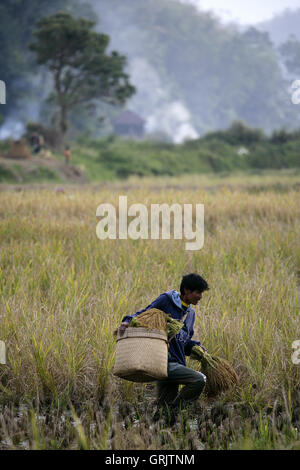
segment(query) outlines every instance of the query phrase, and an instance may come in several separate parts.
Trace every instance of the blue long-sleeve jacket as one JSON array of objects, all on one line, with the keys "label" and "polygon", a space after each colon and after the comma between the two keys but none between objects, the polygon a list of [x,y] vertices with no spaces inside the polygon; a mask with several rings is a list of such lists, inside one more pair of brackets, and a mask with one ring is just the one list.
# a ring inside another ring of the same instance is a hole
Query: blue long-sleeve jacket
[{"label": "blue long-sleeve jacket", "polygon": [[180,321],[186,315],[182,328],[178,334],[171,340],[169,350],[169,362],[178,362],[179,364],[186,365],[185,356],[189,356],[191,354],[191,350],[194,345],[201,345],[200,341],[194,341],[191,339],[194,333],[195,312],[192,307],[189,306],[186,311],[182,307],[179,292],[172,290],[167,292],[163,293],[145,308],[137,312],[133,315],[128,315],[123,318],[121,322],[130,322],[132,318],[150,309],[155,308],[160,310],[168,314],[173,318]]}]

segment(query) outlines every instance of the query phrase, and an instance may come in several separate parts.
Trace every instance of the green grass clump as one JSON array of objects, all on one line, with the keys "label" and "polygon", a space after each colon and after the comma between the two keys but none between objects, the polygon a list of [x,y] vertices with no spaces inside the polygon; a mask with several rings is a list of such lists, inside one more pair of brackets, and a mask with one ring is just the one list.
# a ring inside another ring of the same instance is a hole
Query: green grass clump
[{"label": "green grass clump", "polygon": [[1,166],[1,161],[0,164],[0,183],[5,182],[11,182],[15,180],[15,176],[13,172],[9,169],[3,166]]}]

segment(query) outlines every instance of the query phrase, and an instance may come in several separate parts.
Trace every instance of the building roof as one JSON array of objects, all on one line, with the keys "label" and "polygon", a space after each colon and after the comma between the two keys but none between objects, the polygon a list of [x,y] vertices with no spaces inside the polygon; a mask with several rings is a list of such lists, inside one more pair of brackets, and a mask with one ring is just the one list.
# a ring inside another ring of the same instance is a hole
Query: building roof
[{"label": "building roof", "polygon": [[113,120],[113,124],[116,125],[124,125],[122,124],[131,125],[144,125],[145,121],[138,115],[135,113],[131,111],[127,110],[127,111],[122,112],[118,117]]}]

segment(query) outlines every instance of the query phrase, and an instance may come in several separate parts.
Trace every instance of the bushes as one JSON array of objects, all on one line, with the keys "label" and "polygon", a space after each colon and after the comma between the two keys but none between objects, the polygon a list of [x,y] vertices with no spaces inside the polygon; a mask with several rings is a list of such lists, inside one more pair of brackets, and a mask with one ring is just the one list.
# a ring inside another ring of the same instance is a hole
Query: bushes
[{"label": "bushes", "polygon": [[227,130],[223,131],[218,131],[207,134],[204,139],[208,140],[215,139],[226,142],[231,145],[241,145],[250,146],[254,144],[263,142],[267,140],[267,138],[264,133],[261,129],[251,128],[249,127],[241,121],[235,121]]},{"label": "bushes", "polygon": [[[147,141],[137,141],[110,137],[106,139],[87,141],[84,148],[88,149],[92,147],[98,156],[95,160],[99,166],[99,171],[113,175],[117,178],[126,178],[132,175],[142,176],[179,176],[185,173],[198,173],[243,170],[254,168],[262,169],[266,168],[277,169],[295,167],[300,167],[300,136],[295,133],[285,134],[281,131],[268,138],[258,129],[250,129],[243,125],[235,124],[227,131],[222,131],[209,134],[199,139],[178,145]],[[239,155],[238,150],[243,146],[250,152],[244,155]],[[81,148],[82,157],[85,149]]]},{"label": "bushes", "polygon": [[[143,176],[164,175],[175,176],[184,173],[193,173],[203,169],[203,163],[205,163],[203,157],[199,157],[199,152],[188,152],[184,151],[183,147],[169,144],[145,141],[141,142],[117,139],[110,144],[103,145],[99,145],[99,156],[98,160],[101,165],[107,169],[112,170],[118,177],[125,178],[131,175]],[[210,165],[206,165],[206,172]]]},{"label": "bushes", "polygon": [[[300,168],[300,130],[291,132],[284,130],[274,131],[270,137],[265,136],[261,130],[249,128],[242,123],[236,122],[227,130],[210,133],[198,139],[177,144],[147,140],[138,140],[122,139],[114,135],[98,139],[92,139],[86,134],[82,134],[77,140],[72,143],[72,152],[71,163],[83,168],[91,181],[111,180],[119,178],[124,179],[134,175],[139,177],[156,176],[180,176],[184,174],[192,174],[214,172],[232,172],[238,170]],[[0,141],[0,154],[10,147],[11,141]],[[2,174],[2,181],[9,181],[9,175]],[[45,179],[48,175],[40,175],[36,179]],[[57,158],[63,160],[63,155],[57,154]],[[49,175],[49,179],[55,179],[53,175]]]},{"label": "bushes", "polygon": [[43,136],[46,146],[54,150],[58,150],[62,147],[63,141],[62,136],[58,130],[52,127],[47,127],[39,123],[32,122],[28,122],[26,127],[26,131],[25,138],[29,143],[33,134],[36,133]]}]

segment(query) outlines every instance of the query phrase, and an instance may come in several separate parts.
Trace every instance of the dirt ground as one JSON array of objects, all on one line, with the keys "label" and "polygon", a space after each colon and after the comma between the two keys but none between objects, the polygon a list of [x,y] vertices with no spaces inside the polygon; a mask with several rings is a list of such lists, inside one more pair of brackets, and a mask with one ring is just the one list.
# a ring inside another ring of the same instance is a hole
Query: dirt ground
[{"label": "dirt ground", "polygon": [[[72,165],[68,165],[64,162],[58,160],[54,158],[33,157],[29,159],[22,159],[6,158],[0,155],[0,165],[12,173],[16,179],[16,182],[23,183],[22,175],[30,177],[30,176],[34,177],[37,172],[41,169],[47,169],[56,174],[59,179],[68,183],[80,184],[88,182],[88,178],[81,169]],[[19,171],[15,168],[18,167]]]}]

